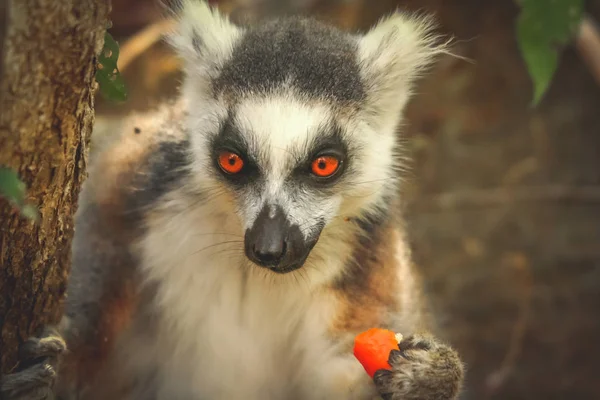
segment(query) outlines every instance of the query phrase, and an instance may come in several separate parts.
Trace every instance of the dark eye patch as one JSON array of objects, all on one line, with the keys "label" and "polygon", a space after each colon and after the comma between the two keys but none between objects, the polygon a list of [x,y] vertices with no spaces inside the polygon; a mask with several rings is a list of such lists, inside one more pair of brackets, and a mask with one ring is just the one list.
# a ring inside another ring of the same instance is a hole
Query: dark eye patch
[{"label": "dark eye patch", "polygon": [[[218,134],[213,137],[210,143],[212,163],[217,172],[227,181],[237,185],[245,185],[257,179],[260,172],[256,161],[249,152],[249,144],[236,125],[235,126],[233,115],[230,113],[226,119],[221,124]],[[237,154],[243,161],[244,165],[241,171],[235,174],[226,174],[218,164],[219,156],[223,151],[231,152]]]},{"label": "dark eye patch", "polygon": [[[347,168],[350,160],[348,147],[343,137],[343,132],[340,126],[334,122],[330,122],[321,127],[318,134],[314,138],[308,145],[297,163],[292,176],[295,181],[314,186],[321,187],[329,186],[336,182],[343,174]],[[315,176],[312,172],[312,164],[315,159],[324,156],[332,156],[339,160],[339,167],[335,174],[329,177],[321,177]]]}]

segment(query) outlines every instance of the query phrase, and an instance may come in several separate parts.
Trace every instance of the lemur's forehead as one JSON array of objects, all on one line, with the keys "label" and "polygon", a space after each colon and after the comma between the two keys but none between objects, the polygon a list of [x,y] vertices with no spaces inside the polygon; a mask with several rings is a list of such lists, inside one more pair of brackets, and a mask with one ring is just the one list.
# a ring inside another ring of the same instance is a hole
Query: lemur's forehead
[{"label": "lemur's forehead", "polygon": [[243,99],[236,108],[235,117],[236,126],[248,143],[252,143],[254,148],[250,149],[263,165],[269,165],[273,171],[283,171],[308,155],[316,141],[321,137],[328,134],[334,124],[334,115],[331,108],[325,103],[310,102],[308,103],[291,95],[257,97]]},{"label": "lemur's forehead", "polygon": [[236,97],[246,94],[267,93],[284,86],[290,86],[307,97],[327,100],[343,104],[361,102],[365,97],[365,89],[361,77],[357,54],[357,40],[349,34],[315,21],[295,18],[269,22],[249,29],[235,45],[231,56],[225,63],[212,85],[216,93],[229,93]]}]

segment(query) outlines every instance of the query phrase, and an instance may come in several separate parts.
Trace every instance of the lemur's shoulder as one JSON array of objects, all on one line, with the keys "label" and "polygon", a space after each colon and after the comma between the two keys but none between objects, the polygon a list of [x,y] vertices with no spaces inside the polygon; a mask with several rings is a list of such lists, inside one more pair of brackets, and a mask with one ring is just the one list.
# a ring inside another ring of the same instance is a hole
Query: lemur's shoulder
[{"label": "lemur's shoulder", "polygon": [[140,217],[140,213],[168,189],[166,183],[174,180],[177,172],[183,172],[188,161],[186,154],[188,145],[184,126],[186,110],[182,100],[165,103],[155,109],[141,113],[134,113],[125,118],[116,134],[96,151],[91,161],[89,176],[84,185],[81,202],[97,204],[99,210],[109,221],[116,222],[121,221],[131,226],[132,219]]},{"label": "lemur's shoulder", "polygon": [[[136,238],[143,233],[145,210],[151,207],[169,188],[184,171],[187,148],[183,122],[185,112],[181,102],[167,103],[149,112],[133,114],[124,120],[119,131],[112,134],[109,140],[92,142],[101,146],[93,149],[88,176],[83,186],[75,219],[75,234],[72,246],[72,265],[67,292],[65,311],[61,329],[70,351],[64,363],[63,382],[78,382],[82,385],[95,379],[96,374],[110,355],[118,339],[130,324],[139,304],[138,266],[139,261],[133,248]],[[90,358],[98,361],[90,364]],[[78,376],[74,380],[68,376]]]}]

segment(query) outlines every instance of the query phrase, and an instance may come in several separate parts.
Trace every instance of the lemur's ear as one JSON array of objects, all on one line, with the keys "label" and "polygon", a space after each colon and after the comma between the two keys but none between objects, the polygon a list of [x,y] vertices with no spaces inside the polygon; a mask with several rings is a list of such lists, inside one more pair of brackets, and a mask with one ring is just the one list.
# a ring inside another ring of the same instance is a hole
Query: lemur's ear
[{"label": "lemur's ear", "polygon": [[211,75],[216,72],[226,59],[231,55],[234,45],[242,33],[242,28],[235,25],[225,16],[216,9],[210,6],[203,0],[176,0],[176,4],[173,8],[177,24],[175,31],[170,34],[168,39],[185,63],[185,69],[187,73],[198,73]]},{"label": "lemur's ear", "polygon": [[446,43],[440,42],[439,37],[433,31],[435,25],[433,19],[427,16],[411,16],[397,12],[379,21],[372,29],[359,39],[359,60],[364,81],[367,87],[367,106],[369,113],[375,114],[378,118],[396,115],[403,109],[410,95],[412,86],[417,77],[429,67],[437,55],[446,52]]}]

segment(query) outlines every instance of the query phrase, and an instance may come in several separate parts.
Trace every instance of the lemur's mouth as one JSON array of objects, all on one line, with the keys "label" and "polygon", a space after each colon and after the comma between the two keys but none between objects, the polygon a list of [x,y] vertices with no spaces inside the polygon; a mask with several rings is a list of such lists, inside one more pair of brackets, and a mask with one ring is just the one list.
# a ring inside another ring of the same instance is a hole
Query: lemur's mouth
[{"label": "lemur's mouth", "polygon": [[255,264],[269,269],[280,274],[288,273],[301,268],[318,240],[320,232],[316,233],[313,237],[306,239],[297,225],[291,225],[281,207],[272,205],[266,205],[262,209],[251,228],[246,231],[245,238],[245,253],[249,260]]},{"label": "lemur's mouth", "polygon": [[304,264],[304,262],[300,263],[296,263],[289,265],[285,266],[281,266],[277,268],[271,268],[272,271],[279,274],[285,274],[296,270],[301,268]]}]

